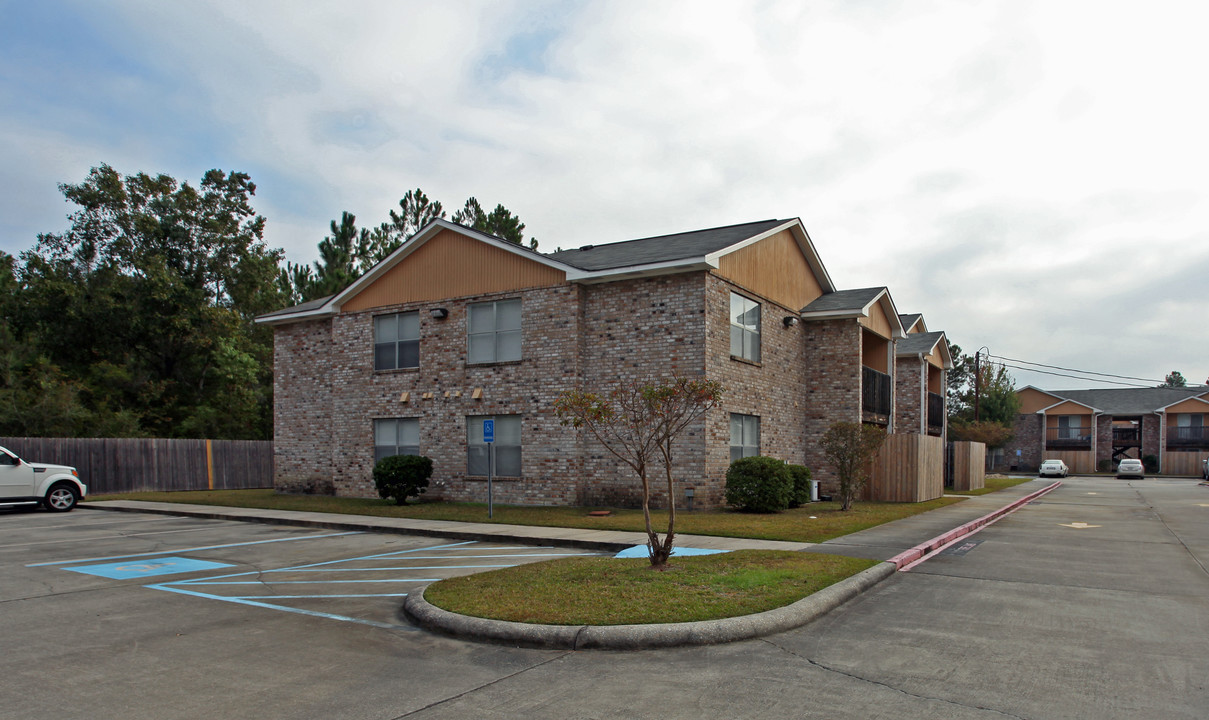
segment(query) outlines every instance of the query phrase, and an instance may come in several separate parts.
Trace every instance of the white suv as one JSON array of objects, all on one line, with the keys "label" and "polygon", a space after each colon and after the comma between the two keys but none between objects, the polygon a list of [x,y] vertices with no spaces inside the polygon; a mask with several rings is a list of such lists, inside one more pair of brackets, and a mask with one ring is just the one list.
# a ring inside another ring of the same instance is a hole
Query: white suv
[{"label": "white suv", "polygon": [[35,504],[40,503],[50,511],[65,512],[74,508],[79,501],[87,495],[87,486],[82,483],[75,467],[27,462],[5,448],[0,447],[0,505]]}]

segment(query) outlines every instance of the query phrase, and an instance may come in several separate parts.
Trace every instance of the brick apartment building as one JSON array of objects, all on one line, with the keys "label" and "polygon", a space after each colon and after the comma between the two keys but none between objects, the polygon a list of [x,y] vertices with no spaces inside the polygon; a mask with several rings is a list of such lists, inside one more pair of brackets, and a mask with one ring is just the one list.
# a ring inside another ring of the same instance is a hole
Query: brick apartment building
[{"label": "brick apartment building", "polygon": [[1021,401],[1021,410],[1015,423],[1015,436],[1005,449],[1007,461],[1022,470],[1035,470],[1043,459],[1062,459],[1074,473],[1113,471],[1120,459],[1154,457],[1161,473],[1177,475],[1201,475],[1204,460],[1209,457],[1209,388],[1121,388],[1050,391],[1028,386],[1016,392]]},{"label": "brick apartment building", "polygon": [[577,388],[600,390],[618,382],[684,375],[714,379],[726,388],[723,403],[677,441],[677,497],[692,486],[698,508],[722,504],[725,472],[733,457],[761,454],[809,466],[825,484],[831,479],[816,442],[833,421],[878,423],[889,431],[942,435],[943,391],[949,351],[941,333],[930,333],[914,315],[910,338],[886,288],[837,291],[800,220],[770,220],[543,254],[447,221],[435,220],[341,293],[257,318],[275,329],[275,484],[282,489],[332,483],[338,495],[375,496],[371,472],[377,457],[413,452],[433,458],[435,487],[448,500],[485,500],[487,458],[481,419],[495,419],[495,499],[514,504],[624,504],[636,501],[638,489],[630,472],[585,434],[559,422],[551,407],[561,392]]}]

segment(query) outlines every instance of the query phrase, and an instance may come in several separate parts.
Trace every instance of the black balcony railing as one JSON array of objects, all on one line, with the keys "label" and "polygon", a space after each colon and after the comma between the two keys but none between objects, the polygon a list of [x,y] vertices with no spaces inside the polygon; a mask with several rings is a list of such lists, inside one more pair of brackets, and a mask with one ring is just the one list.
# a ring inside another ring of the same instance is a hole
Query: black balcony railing
[{"label": "black balcony railing", "polygon": [[1113,445],[1118,447],[1123,446],[1140,446],[1141,441],[1139,428],[1133,427],[1131,428],[1113,428],[1112,433]]},{"label": "black balcony railing", "polygon": [[1204,449],[1209,448],[1209,427],[1185,426],[1168,426],[1167,431],[1167,449]]},{"label": "black balcony railing", "polygon": [[934,435],[939,435],[943,432],[945,414],[944,407],[944,397],[937,393],[929,392],[927,398],[927,419],[928,433]]},{"label": "black balcony railing", "polygon": [[862,366],[862,409],[865,414],[875,416],[867,419],[887,421],[890,413],[891,401],[891,377],[887,374]]},{"label": "black balcony railing", "polygon": [[1060,427],[1047,429],[1046,444],[1047,449],[1091,449],[1091,434],[1093,430],[1089,427]]}]

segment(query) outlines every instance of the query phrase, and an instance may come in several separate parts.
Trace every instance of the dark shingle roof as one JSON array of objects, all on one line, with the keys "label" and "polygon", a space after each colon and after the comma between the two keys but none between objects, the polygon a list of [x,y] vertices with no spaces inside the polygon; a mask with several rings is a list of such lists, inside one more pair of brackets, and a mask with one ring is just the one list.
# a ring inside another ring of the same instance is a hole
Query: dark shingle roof
[{"label": "dark shingle roof", "polygon": [[1108,414],[1117,415],[1137,415],[1151,413],[1158,409],[1197,395],[1209,393],[1209,388],[1169,388],[1157,387],[1155,388],[1120,388],[1077,390],[1043,391],[1056,396],[1084,404]]},{"label": "dark shingle roof", "polygon": [[899,314],[899,319],[905,331],[913,325],[922,317],[922,314],[917,313],[913,314]]},{"label": "dark shingle roof", "polygon": [[904,355],[927,354],[931,352],[938,342],[942,340],[944,334],[941,330],[932,332],[911,334],[898,341],[896,348],[896,355]]},{"label": "dark shingle roof", "polygon": [[595,271],[662,263],[702,257],[768,231],[789,221],[786,220],[765,220],[750,223],[632,240],[601,245],[589,246],[546,254],[546,257],[587,271]]},{"label": "dark shingle roof", "polygon": [[805,314],[812,313],[856,312],[862,310],[887,289],[884,287],[837,291],[821,295],[800,311]]}]

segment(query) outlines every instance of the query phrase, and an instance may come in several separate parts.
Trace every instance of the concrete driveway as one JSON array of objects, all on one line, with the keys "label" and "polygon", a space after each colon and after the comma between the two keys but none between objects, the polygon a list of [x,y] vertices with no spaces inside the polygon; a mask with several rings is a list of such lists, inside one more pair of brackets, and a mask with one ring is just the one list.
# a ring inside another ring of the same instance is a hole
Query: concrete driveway
[{"label": "concrete driveway", "polygon": [[[1109,478],[1071,478],[1065,485],[907,573],[900,573],[824,618],[796,631],[731,645],[631,653],[526,650],[456,641],[401,627],[383,627],[148,588],[163,580],[113,580],[40,563],[143,552],[232,564],[219,572],[266,571],[434,547],[443,541],[366,533],[317,538],[324,531],[220,521],[78,511],[68,515],[0,514],[1,705],[7,718],[114,718],[531,718],[1203,718],[1209,716],[1209,489],[1191,480],[1120,481]],[[878,557],[912,531],[893,523],[819,548]],[[392,600],[349,613],[393,625]],[[175,576],[173,583],[218,571],[207,570]],[[197,552],[187,548],[257,542]],[[927,522],[943,524],[943,510],[930,513]],[[285,596],[280,587],[256,592]]]}]

